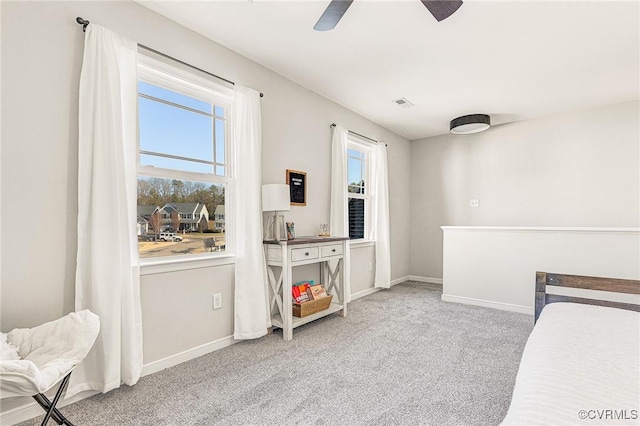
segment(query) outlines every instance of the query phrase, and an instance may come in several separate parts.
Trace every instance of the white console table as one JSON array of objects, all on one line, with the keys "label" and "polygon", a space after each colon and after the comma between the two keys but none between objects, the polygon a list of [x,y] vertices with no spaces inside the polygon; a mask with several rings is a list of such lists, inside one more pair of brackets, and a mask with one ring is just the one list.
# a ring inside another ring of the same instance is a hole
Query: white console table
[{"label": "white console table", "polygon": [[[347,314],[347,305],[345,301],[345,272],[344,263],[348,256],[346,242],[348,237],[301,237],[293,240],[283,241],[264,241],[268,278],[271,290],[270,295],[270,303],[272,315],[272,325],[283,329],[283,339],[288,340],[293,339],[293,328],[297,327],[325,316],[337,312],[344,318]],[[328,309],[316,313],[302,318],[292,316],[292,271],[294,267],[318,263],[320,267],[320,282],[334,297]]]}]

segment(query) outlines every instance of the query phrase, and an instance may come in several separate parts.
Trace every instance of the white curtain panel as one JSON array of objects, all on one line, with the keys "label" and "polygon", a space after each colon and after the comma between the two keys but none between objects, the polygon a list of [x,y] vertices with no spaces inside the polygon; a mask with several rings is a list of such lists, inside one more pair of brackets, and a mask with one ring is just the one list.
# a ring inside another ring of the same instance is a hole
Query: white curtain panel
[{"label": "white curtain panel", "polygon": [[235,85],[235,147],[236,171],[235,204],[234,208],[236,221],[235,297],[234,339],[253,339],[267,334],[267,328],[271,326],[268,305],[267,279],[266,266],[262,242],[263,235],[261,205],[261,114],[259,93],[252,89]]},{"label": "white curtain panel", "polygon": [[391,279],[390,252],[389,209],[388,173],[387,156],[387,146],[383,143],[378,143],[375,148],[373,158],[372,170],[373,174],[373,186],[372,227],[374,232],[376,265],[374,283],[376,287],[389,288]]},{"label": "white curtain panel", "polygon": [[[332,145],[332,157],[330,215],[330,234],[333,236],[349,236],[348,221],[347,178],[347,154],[348,130],[338,125],[333,128]],[[349,261],[348,261],[350,249],[346,252],[344,262],[344,271],[345,281],[344,285],[345,297],[345,302],[350,302],[351,298]]]},{"label": "white curtain panel", "polygon": [[332,147],[331,193],[330,214],[330,234],[333,236],[348,236],[348,218],[347,195],[347,153],[348,131],[341,126],[337,125],[333,128]]},{"label": "white curtain panel", "polygon": [[133,385],[139,380],[143,364],[138,248],[136,233],[137,173],[136,169],[137,73],[137,44],[97,25],[91,24],[86,28],[84,52],[79,91],[78,230],[75,307],[77,311],[89,309],[100,317],[101,330],[92,350],[72,375],[67,398],[83,391],[92,390],[106,392],[124,384]]}]

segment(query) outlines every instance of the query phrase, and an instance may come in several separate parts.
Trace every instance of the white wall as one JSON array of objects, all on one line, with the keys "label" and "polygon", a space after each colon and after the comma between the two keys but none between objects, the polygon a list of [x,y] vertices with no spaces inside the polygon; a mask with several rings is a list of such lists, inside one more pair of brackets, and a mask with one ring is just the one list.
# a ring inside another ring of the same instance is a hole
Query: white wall
[{"label": "white wall", "polygon": [[[375,247],[371,246],[351,247],[350,256],[350,261],[352,265],[351,275],[351,294],[357,296],[362,294],[373,287],[374,283],[375,257]],[[355,264],[357,267],[353,268]]]},{"label": "white wall", "polygon": [[[535,289],[535,275],[537,271],[564,274],[640,280],[640,228],[580,228],[464,227],[444,227],[443,300],[470,304],[524,313],[533,314]],[[574,294],[579,297],[595,297],[588,294]],[[640,303],[640,297],[635,296],[635,303]],[[551,287],[548,292],[555,291]]]},{"label": "white wall", "polygon": [[[286,168],[308,172],[308,203],[306,207],[293,207],[286,220],[295,222],[298,236],[317,233],[319,224],[329,222],[330,143],[331,137],[329,125],[334,122],[388,144],[391,209],[392,280],[408,275],[410,145],[407,140],[231,51],[132,2],[2,2],[2,149],[1,154],[2,212],[2,274],[1,329],[6,331],[16,327],[29,327],[57,318],[73,310],[77,223],[77,142],[78,85],[83,49],[83,33],[75,18],[81,16],[139,42],[231,80],[263,92],[263,183],[284,182]],[[224,266],[163,274],[144,275],[141,281],[142,293],[145,364],[230,336],[232,328],[233,266]],[[221,291],[226,305],[222,310],[212,311],[210,294]],[[2,401],[2,411],[18,403],[6,399]],[[352,269],[357,271],[364,267],[357,256]],[[362,262],[369,266],[365,255]]]},{"label": "white wall", "polygon": [[[632,102],[583,111],[497,126],[485,132],[466,136],[447,135],[411,142],[411,275],[442,278],[442,225],[617,227],[638,227],[640,223],[640,165],[639,102]],[[479,199],[479,208],[469,208],[469,199]]]}]

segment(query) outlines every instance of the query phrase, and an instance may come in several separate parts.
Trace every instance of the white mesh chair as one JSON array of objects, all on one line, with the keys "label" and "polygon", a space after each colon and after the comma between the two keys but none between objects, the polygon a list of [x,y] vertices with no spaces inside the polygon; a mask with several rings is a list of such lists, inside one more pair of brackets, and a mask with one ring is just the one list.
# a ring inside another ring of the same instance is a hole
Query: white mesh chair
[{"label": "white mesh chair", "polygon": [[[87,309],[80,312],[71,313],[57,320],[29,329],[15,329],[6,334],[6,342],[2,342],[4,355],[7,344],[17,348],[19,359],[15,356],[0,360],[0,394],[2,398],[18,396],[32,396],[47,413],[40,425],[46,425],[51,417],[60,425],[74,426],[71,422],[63,416],[56,406],[69,381],[71,372],[87,355],[95,341],[100,329],[99,317]],[[61,382],[53,400],[49,400],[44,394],[59,382]]]}]

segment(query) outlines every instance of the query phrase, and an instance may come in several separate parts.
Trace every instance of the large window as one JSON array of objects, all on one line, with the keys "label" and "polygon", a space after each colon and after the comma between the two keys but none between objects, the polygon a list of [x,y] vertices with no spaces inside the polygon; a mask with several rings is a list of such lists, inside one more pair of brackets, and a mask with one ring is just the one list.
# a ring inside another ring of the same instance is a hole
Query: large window
[{"label": "large window", "polygon": [[347,188],[348,202],[349,236],[352,240],[365,239],[369,235],[370,199],[370,157],[372,148],[370,143],[361,141],[354,136],[350,134],[347,152]]},{"label": "large window", "polygon": [[229,120],[232,93],[228,88],[166,63],[143,57],[139,66],[138,100],[139,148],[137,217],[140,258],[194,255],[207,256],[228,250],[226,242],[230,227],[230,193],[233,189],[231,144]]}]

